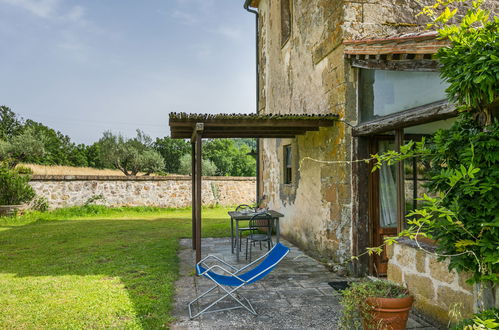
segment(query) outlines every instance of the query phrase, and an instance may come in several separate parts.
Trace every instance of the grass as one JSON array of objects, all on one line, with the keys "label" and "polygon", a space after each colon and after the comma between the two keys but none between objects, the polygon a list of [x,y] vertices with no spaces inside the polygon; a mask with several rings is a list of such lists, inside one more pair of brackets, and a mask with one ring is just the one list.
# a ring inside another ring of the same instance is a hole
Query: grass
[{"label": "grass", "polygon": [[[172,319],[171,313],[174,284],[178,274],[178,262],[179,239],[191,235],[191,209],[123,208],[110,209],[102,206],[88,206],[64,209],[43,213],[31,213],[15,218],[0,218],[0,329],[58,329],[103,328],[152,329],[168,326]],[[228,236],[229,222],[225,208],[203,209],[203,237]]]},{"label": "grass", "polygon": [[20,164],[24,167],[27,167],[31,169],[35,175],[86,175],[109,176],[124,176],[124,173],[119,170],[105,169],[101,169],[86,167],[77,167],[67,166],[51,165],[25,164]]},{"label": "grass", "polygon": [[[51,165],[25,164],[20,164],[20,166],[26,167],[32,170],[34,175],[81,175],[104,176],[126,176],[123,172],[119,170],[107,169],[100,169],[88,167],[75,167],[71,166]],[[140,175],[145,174],[141,172],[137,174]],[[149,176],[154,176],[157,174],[152,174]]]}]

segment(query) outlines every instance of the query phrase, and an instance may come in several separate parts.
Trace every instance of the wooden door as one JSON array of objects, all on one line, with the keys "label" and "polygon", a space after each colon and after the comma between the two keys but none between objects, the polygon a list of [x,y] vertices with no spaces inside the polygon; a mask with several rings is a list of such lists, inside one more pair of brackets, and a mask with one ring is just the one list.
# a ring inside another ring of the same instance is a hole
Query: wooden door
[{"label": "wooden door", "polygon": [[[370,240],[370,245],[373,247],[383,245],[384,237],[396,235],[398,231],[397,224],[397,189],[396,170],[395,166],[385,166],[380,169],[371,173],[369,180],[369,198]],[[374,137],[371,143],[371,154],[382,152],[392,149],[393,151],[395,141],[393,136],[388,135],[384,136]],[[371,271],[374,275],[381,276],[386,275],[387,271],[388,260],[385,248],[380,256],[376,255],[371,257]]]}]

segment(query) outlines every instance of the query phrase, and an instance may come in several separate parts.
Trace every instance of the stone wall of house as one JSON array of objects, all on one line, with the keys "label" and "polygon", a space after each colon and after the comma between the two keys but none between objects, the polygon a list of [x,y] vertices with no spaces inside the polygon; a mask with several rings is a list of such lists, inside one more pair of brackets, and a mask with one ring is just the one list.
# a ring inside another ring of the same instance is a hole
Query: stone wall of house
[{"label": "stone wall of house", "polygon": [[[285,216],[281,223],[281,233],[303,249],[340,262],[347,258],[350,248],[350,216],[351,210],[349,178],[350,174],[350,166],[342,164],[331,168],[310,160],[300,161],[306,157],[323,160],[345,159],[349,157],[350,141],[346,133],[345,125],[340,123],[333,128],[322,128],[319,132],[310,132],[295,139],[265,139],[261,141],[261,154],[263,193],[267,198],[269,206],[282,212]],[[342,12],[341,5],[335,1],[320,1],[320,5],[312,1],[293,1],[291,38],[281,46],[280,17],[280,1],[270,1],[264,0],[259,3],[260,25],[260,113],[312,113],[317,114],[336,113],[344,117],[346,88],[343,54],[341,49],[325,49],[322,43],[335,23],[341,20]],[[293,184],[283,184],[283,146],[292,144],[293,156]],[[331,50],[335,55],[327,57]]]},{"label": "stone wall of house", "polygon": [[[285,44],[281,43],[281,14],[280,1],[260,0],[258,6],[260,18],[259,34],[260,56],[260,89],[259,112],[263,114],[278,113],[338,114],[342,119],[353,125],[357,123],[356,72],[344,58],[343,40],[386,35],[404,32],[412,28],[407,26],[418,22],[415,15],[421,7],[418,3],[410,0],[347,1],[331,0],[310,1],[292,0],[291,36]],[[348,259],[351,253],[352,189],[352,165],[348,162],[352,156],[352,139],[348,125],[339,122],[334,127],[308,133],[295,139],[265,139],[261,141],[261,155],[263,191],[269,205],[285,214],[281,227],[283,235],[305,250],[318,253],[322,257],[339,264]],[[283,145],[293,145],[294,168],[293,172],[294,182],[290,185],[283,184]],[[328,161],[341,161],[331,165],[310,160],[309,158]]]},{"label": "stone wall of house", "polygon": [[[105,176],[45,176],[35,175],[30,183],[38,195],[43,196],[48,200],[50,208],[57,208],[82,205],[94,196],[102,195],[104,199],[100,203],[110,206],[149,206],[177,208],[182,207],[187,207],[191,205],[191,176],[141,177]],[[255,199],[256,179],[252,177],[204,177],[202,185],[202,199],[203,205],[215,205],[230,206],[244,203],[249,204],[254,203]]]},{"label": "stone wall of house", "polygon": [[[470,275],[448,270],[448,261],[439,262],[434,254],[427,253],[417,247],[414,242],[406,242],[388,247],[388,257],[390,258],[388,266],[388,279],[408,286],[415,299],[414,307],[441,322],[447,324],[448,320],[455,321],[448,312],[459,311],[462,319],[477,311],[477,304],[479,292],[476,286],[472,286],[466,283]],[[495,294],[496,306],[498,302],[497,297],[499,291],[496,287]],[[426,246],[426,249],[432,250],[432,246]]]}]

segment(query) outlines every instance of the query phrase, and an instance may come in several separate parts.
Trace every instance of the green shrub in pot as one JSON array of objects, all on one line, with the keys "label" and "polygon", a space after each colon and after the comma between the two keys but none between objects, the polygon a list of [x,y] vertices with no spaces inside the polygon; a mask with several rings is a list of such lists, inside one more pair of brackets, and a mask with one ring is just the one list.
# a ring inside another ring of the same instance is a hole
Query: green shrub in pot
[{"label": "green shrub in pot", "polygon": [[[364,327],[364,329],[382,329],[386,328],[395,329],[404,329],[413,300],[413,298],[409,293],[408,289],[398,284],[389,281],[381,280],[367,281],[353,282],[350,287],[342,292],[341,304],[343,309],[340,324],[341,329],[356,329]],[[396,307],[392,306],[386,307],[384,301],[388,301],[391,305],[396,304]],[[395,312],[388,310],[393,307]]]}]

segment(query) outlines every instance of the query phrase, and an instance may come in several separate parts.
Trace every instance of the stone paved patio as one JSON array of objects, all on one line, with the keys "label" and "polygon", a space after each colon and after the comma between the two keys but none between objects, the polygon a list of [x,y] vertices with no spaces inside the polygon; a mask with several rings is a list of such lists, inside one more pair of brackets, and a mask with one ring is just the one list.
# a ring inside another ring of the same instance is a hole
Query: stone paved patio
[{"label": "stone paved patio", "polygon": [[[350,279],[343,277],[339,277],[329,271],[321,264],[305,254],[288,242],[281,240],[282,243],[291,248],[290,252],[275,270],[263,280],[254,284],[248,288],[239,289],[240,293],[251,301],[258,315],[254,316],[243,309],[206,314],[193,320],[189,320],[187,303],[210,287],[211,282],[204,278],[194,276],[194,251],[190,248],[191,240],[185,239],[181,241],[181,248],[179,252],[180,264],[180,277],[176,284],[175,306],[173,314],[177,321],[171,325],[172,329],[326,329],[337,329],[341,308],[339,304],[339,293],[327,284],[332,281],[344,281]],[[235,256],[230,253],[230,238],[206,238],[202,240],[203,256],[210,254],[215,255],[235,266],[242,266],[247,263],[242,252],[240,264],[236,263]],[[408,329],[437,329],[415,315],[411,315],[408,325]],[[254,251],[255,258],[267,250],[260,251],[257,247]]]}]

